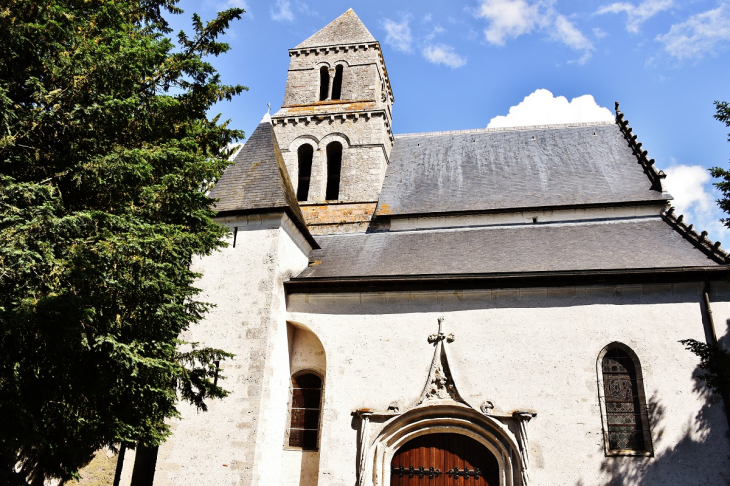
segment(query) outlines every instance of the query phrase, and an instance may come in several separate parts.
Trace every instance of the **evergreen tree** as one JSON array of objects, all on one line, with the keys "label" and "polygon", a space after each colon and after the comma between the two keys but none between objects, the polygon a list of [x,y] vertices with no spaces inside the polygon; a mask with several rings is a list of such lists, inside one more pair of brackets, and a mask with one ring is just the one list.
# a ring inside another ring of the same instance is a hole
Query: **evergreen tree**
[{"label": "evergreen tree", "polygon": [[[700,358],[700,367],[705,373],[700,377],[709,387],[720,394],[726,402],[725,407],[730,406],[730,352],[719,347],[690,339],[680,341],[688,349]],[[719,167],[709,169],[713,177],[720,180],[714,184],[721,192],[722,198],[717,201],[718,205],[725,213],[730,214],[730,171]],[[730,128],[730,105],[726,102],[715,101],[716,113],[715,118]],[[721,219],[725,226],[730,227],[730,218]],[[727,140],[730,141],[730,133]]]},{"label": "evergreen tree", "polygon": [[241,86],[225,86],[208,60],[230,49],[217,39],[244,10],[231,8],[205,24],[194,14],[192,37],[179,33],[176,43],[165,37],[171,32],[163,15],[183,13],[172,0],[4,0],[0,8],[0,484],[41,484],[45,478],[69,479],[100,447],[132,442],[155,447],[171,433],[164,420],[178,415],[176,403],[183,398],[205,411],[205,400],[227,394],[215,382],[217,362],[231,356],[221,350],[200,348],[178,341],[180,333],[203,318],[208,306],[198,300],[190,259],[220,249],[225,229],[212,221],[211,200],[206,194],[228,164],[228,144],[244,136],[206,113],[217,101],[228,100],[246,89]]}]

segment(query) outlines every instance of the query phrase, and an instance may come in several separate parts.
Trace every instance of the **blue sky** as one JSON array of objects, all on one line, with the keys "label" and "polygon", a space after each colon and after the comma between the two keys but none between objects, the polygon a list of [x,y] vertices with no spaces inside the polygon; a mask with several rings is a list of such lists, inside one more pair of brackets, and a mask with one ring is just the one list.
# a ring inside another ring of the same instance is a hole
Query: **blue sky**
[{"label": "blue sky", "polygon": [[730,244],[730,234],[717,220],[722,216],[713,201],[718,197],[704,168],[729,165],[728,128],[713,119],[713,100],[730,100],[730,0],[634,0],[628,1],[552,0],[452,0],[448,1],[358,0],[184,0],[179,3],[186,13],[171,19],[174,29],[188,29],[193,11],[208,19],[221,9],[239,5],[248,11],[225,36],[233,50],[213,61],[226,83],[247,85],[250,90],[233,101],[215,106],[232,124],[250,134],[270,103],[275,112],[283,101],[289,50],[351,7],[382,45],[394,93],[394,133],[404,133],[488,127],[493,118],[508,115],[514,106],[511,117],[496,119],[491,125],[578,121],[605,118],[617,100],[643,146],[669,175],[668,182],[679,209],[697,228],[709,230],[711,237]]}]

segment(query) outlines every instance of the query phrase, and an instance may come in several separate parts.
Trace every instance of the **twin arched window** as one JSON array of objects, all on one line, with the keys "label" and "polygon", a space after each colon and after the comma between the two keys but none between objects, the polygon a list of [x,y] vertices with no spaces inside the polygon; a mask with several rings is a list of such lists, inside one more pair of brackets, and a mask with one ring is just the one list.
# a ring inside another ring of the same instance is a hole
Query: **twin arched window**
[{"label": "twin arched window", "polygon": [[318,451],[318,444],[322,398],[322,378],[310,370],[306,370],[295,374],[291,379],[291,397],[290,422],[288,430],[288,446],[305,450]]},{"label": "twin arched window", "polygon": [[601,402],[604,422],[604,436],[606,455],[651,455],[652,449],[647,410],[640,364],[637,356],[631,349],[620,343],[612,343],[603,350],[599,356],[599,397]]},{"label": "twin arched window", "polygon": [[[338,200],[340,195],[340,184],[341,176],[343,147],[340,142],[331,142],[326,146],[327,160],[327,181],[325,195],[325,200]],[[297,151],[298,161],[298,173],[297,196],[297,201],[307,201],[309,197],[314,150],[312,146],[308,144],[301,145]]]},{"label": "twin arched window", "polygon": [[[322,66],[320,69],[320,82],[319,101],[326,101],[330,95],[330,72],[328,66]],[[337,65],[335,69],[334,79],[332,83],[331,100],[341,100],[344,68],[343,65]]]}]

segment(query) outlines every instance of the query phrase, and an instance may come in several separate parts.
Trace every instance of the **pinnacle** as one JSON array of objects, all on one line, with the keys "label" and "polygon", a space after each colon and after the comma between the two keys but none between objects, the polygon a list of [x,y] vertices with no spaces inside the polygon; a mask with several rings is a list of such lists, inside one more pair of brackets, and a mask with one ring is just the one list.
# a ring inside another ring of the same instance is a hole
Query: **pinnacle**
[{"label": "pinnacle", "polygon": [[336,19],[297,46],[296,49],[305,48],[369,42],[375,42],[375,39],[359,18],[352,8],[351,8]]}]

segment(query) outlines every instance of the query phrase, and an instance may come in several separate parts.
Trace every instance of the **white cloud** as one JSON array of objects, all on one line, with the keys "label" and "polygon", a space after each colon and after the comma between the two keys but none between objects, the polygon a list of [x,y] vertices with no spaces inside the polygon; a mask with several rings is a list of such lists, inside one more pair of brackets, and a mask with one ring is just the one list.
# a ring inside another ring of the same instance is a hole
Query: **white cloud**
[{"label": "white cloud", "polygon": [[438,25],[436,25],[431,32],[425,36],[426,41],[430,41],[432,40],[438,35],[445,32],[445,29]]},{"label": "white cloud", "polygon": [[438,44],[436,45],[430,45],[425,47],[422,52],[425,59],[434,64],[443,64],[454,69],[464,66],[466,63],[466,58],[463,57],[456,53],[453,47],[443,44]]},{"label": "white cloud", "polygon": [[484,32],[488,42],[498,45],[504,45],[507,38],[515,38],[531,32],[536,28],[549,22],[550,12],[546,10],[547,3],[540,1],[531,4],[524,0],[482,0],[477,11],[477,17],[486,19],[490,22],[488,27]]},{"label": "white cloud", "polygon": [[596,13],[600,15],[608,13],[627,13],[627,22],[626,27],[629,32],[638,33],[642,24],[653,16],[674,6],[674,0],[646,0],[637,6],[626,2],[618,2],[610,4],[600,8]]},{"label": "white cloud", "polygon": [[730,40],[730,8],[729,4],[724,4],[716,9],[694,15],[685,22],[673,25],[668,33],[659,36],[655,39],[664,44],[664,48],[670,55],[679,59],[701,58],[705,55],[714,53],[718,46]]},{"label": "white cloud", "polygon": [[566,97],[560,96],[556,97],[549,91],[545,89],[538,89],[517,105],[510,108],[508,115],[492,118],[487,128],[557,124],[605,121],[610,121],[615,118],[609,109],[599,106],[592,95],[585,95],[574,98],[569,102]]},{"label": "white cloud", "polygon": [[386,31],[386,37],[385,42],[401,52],[411,52],[413,39],[409,24],[410,20],[410,16],[406,16],[400,24],[390,19],[385,19],[383,22],[383,26]]},{"label": "white cloud", "polygon": [[584,53],[579,63],[583,63],[589,59],[594,46],[571,21],[563,15],[557,13],[553,7],[554,0],[480,0],[479,6],[475,13],[477,18],[484,18],[490,23],[484,32],[487,42],[497,45],[504,45],[509,38],[515,38],[537,31],[547,31],[552,39],[559,41],[571,48]]},{"label": "white cloud", "polygon": [[675,199],[671,202],[678,214],[684,214],[687,224],[694,224],[697,232],[708,231],[710,239],[728,242],[728,229],[718,219],[726,217],[715,203],[719,195],[716,190],[711,184],[711,176],[707,170],[701,166],[673,165],[665,170],[667,177],[665,181],[668,191]]},{"label": "white cloud", "polygon": [[557,15],[555,21],[555,30],[550,35],[555,39],[576,50],[585,52],[578,62],[580,64],[585,63],[591,56],[591,52],[594,48],[592,42],[587,38],[565,17],[561,15]]},{"label": "white cloud", "polygon": [[608,35],[606,32],[599,28],[594,28],[593,31],[594,36],[598,39],[601,39],[607,36]]},{"label": "white cloud", "polygon": [[294,14],[291,8],[291,4],[289,0],[276,0],[276,4],[275,9],[273,7],[271,10],[271,16],[273,20],[278,21],[283,21],[292,22],[294,19]]},{"label": "white cloud", "polygon": [[250,18],[250,9],[247,0],[204,0],[203,4],[204,8],[212,10],[219,11],[224,10],[230,8],[243,8],[248,13]]}]

